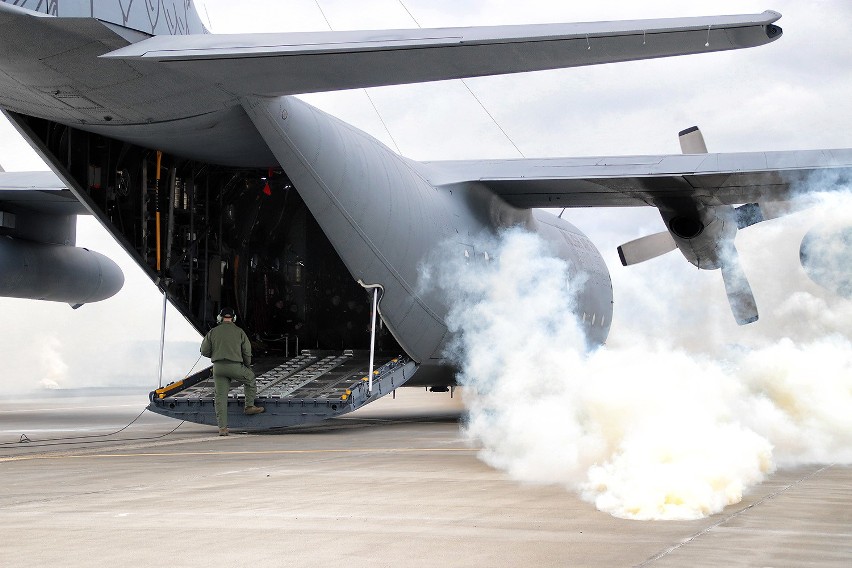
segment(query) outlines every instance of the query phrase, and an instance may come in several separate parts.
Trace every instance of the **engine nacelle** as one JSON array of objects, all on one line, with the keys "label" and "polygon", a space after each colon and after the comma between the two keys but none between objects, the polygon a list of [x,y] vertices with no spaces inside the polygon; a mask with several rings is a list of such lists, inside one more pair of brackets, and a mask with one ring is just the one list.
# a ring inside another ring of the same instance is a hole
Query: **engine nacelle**
[{"label": "engine nacelle", "polygon": [[800,261],[807,275],[817,284],[843,297],[852,298],[852,240],[852,227],[838,227],[826,228],[822,227],[810,230],[804,237],[800,246]]},{"label": "engine nacelle", "polygon": [[700,207],[694,211],[687,213],[665,210],[661,208],[660,212],[679,250],[688,261],[700,269],[714,270],[720,268],[738,229],[735,211],[732,206],[713,206],[711,207]]},{"label": "engine nacelle", "polygon": [[101,254],[79,247],[40,243],[0,236],[0,296],[63,302],[76,306],[109,298],[118,292],[123,286],[124,276],[121,270],[113,261]]}]

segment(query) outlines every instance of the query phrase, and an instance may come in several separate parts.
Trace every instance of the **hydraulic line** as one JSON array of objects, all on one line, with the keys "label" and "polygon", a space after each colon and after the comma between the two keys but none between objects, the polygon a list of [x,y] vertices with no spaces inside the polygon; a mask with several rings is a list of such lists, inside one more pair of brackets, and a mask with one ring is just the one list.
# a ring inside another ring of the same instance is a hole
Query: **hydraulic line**
[{"label": "hydraulic line", "polygon": [[161,328],[159,352],[158,375],[158,388],[162,388],[162,378],[164,354],[164,348],[166,325],[166,318],[168,298],[168,289],[163,289],[163,299],[161,321]]},{"label": "hydraulic line", "polygon": [[370,347],[369,370],[369,375],[368,392],[372,393],[373,387],[374,362],[375,346],[376,321],[378,287],[373,289],[371,324],[371,338]]}]

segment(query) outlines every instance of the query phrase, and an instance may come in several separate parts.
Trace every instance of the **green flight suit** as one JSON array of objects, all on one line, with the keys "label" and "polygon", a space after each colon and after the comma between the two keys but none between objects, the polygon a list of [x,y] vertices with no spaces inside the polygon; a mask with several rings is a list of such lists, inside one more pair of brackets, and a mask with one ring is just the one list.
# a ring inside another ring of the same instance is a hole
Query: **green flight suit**
[{"label": "green flight suit", "polygon": [[215,406],[217,421],[219,428],[227,428],[227,398],[232,379],[245,387],[245,408],[253,406],[256,394],[256,385],[255,376],[250,367],[252,358],[251,346],[248,338],[244,331],[232,322],[224,321],[216,327],[210,330],[203,340],[201,346],[201,352],[203,356],[211,358],[213,365],[213,374],[215,389]]}]

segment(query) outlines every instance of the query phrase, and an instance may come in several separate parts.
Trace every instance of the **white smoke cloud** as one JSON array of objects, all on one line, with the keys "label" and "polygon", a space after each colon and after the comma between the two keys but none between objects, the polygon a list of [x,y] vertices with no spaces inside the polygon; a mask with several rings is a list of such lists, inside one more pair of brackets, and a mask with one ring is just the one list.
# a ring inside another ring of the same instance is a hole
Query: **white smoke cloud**
[{"label": "white smoke cloud", "polygon": [[[428,267],[428,282],[450,296],[452,305],[448,323],[457,335],[450,354],[460,366],[468,414],[464,435],[483,446],[480,458],[523,482],[564,484],[604,511],[619,517],[639,519],[689,519],[707,516],[741,500],[744,493],[776,468],[811,462],[852,462],[852,344],[849,340],[851,306],[807,280],[798,264],[798,243],[808,226],[801,215],[755,226],[751,240],[737,238],[746,273],[750,276],[761,310],[761,322],[740,329],[733,323],[718,272],[702,273],[702,283],[716,294],[703,294],[701,287],[686,286],[671,263],[647,278],[630,277],[629,302],[617,301],[612,341],[606,347],[588,352],[574,309],[581,276],[566,262],[551,255],[538,237],[514,229],[480,248],[495,251],[491,262],[460,259]],[[834,207],[815,212],[816,218],[840,211],[834,194]],[[798,270],[796,278],[786,280],[781,271]]]},{"label": "white smoke cloud", "polygon": [[64,361],[61,352],[61,343],[59,339],[53,336],[49,336],[41,343],[39,356],[37,360],[42,377],[38,383],[41,388],[46,389],[59,389],[65,381],[68,369],[67,365]]}]

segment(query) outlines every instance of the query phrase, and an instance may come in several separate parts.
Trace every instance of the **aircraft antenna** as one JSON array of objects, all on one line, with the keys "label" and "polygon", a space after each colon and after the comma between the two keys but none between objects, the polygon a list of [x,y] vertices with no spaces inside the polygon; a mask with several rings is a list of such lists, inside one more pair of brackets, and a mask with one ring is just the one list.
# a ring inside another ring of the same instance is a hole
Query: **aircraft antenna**
[{"label": "aircraft antenna", "polygon": [[[511,138],[508,134],[469,86],[465,79],[460,79],[462,83],[470,94],[500,131],[522,158],[526,158],[524,154]],[[418,28],[422,29],[422,27],[418,21],[404,3],[403,0],[398,0],[399,3]]]},{"label": "aircraft antenna", "polygon": [[330,23],[325,13],[321,7],[318,0],[314,0],[316,5],[320,12],[328,27],[330,31],[334,31],[334,29]]},{"label": "aircraft antenna", "polygon": [[[398,144],[389,129],[372,98],[367,89],[365,87],[363,90],[381,123],[396,149],[398,154],[402,154]],[[314,0],[316,5],[327,25],[330,31],[334,31],[334,29],[330,23],[318,0]]]},{"label": "aircraft antenna", "polygon": [[206,3],[204,5],[205,13],[207,17],[209,29],[209,30],[212,34],[214,30],[213,26]]},{"label": "aircraft antenna", "polygon": [[388,127],[379,111],[367,89],[365,87],[364,92],[372,106],[376,114],[383,126],[394,145],[398,153],[401,155],[402,153],[395,139],[391,133]]}]

